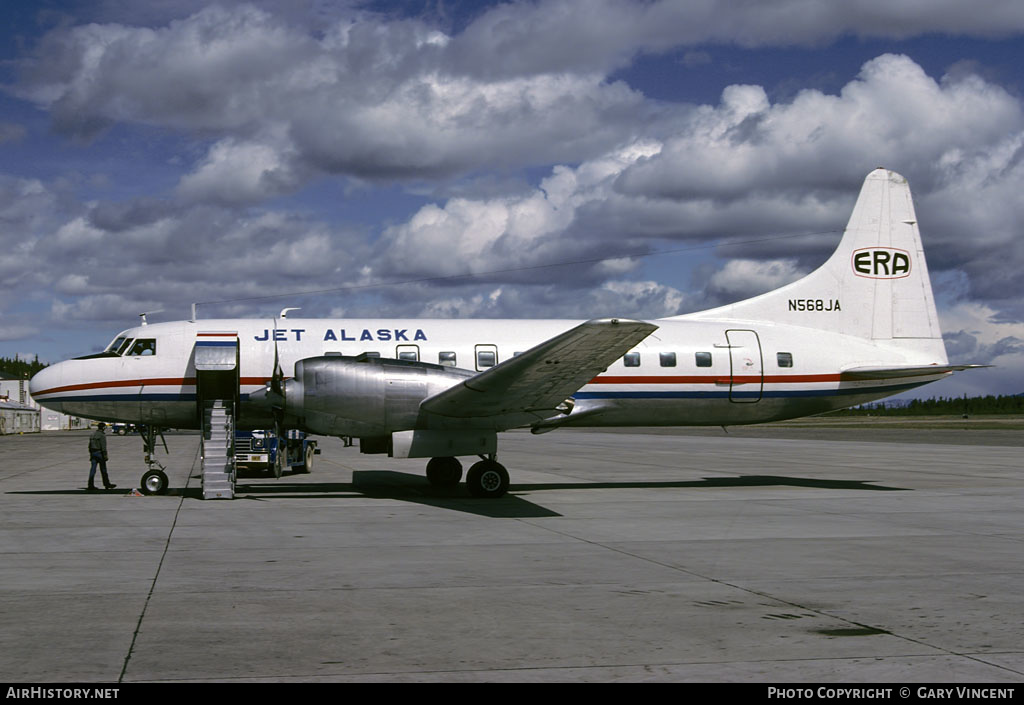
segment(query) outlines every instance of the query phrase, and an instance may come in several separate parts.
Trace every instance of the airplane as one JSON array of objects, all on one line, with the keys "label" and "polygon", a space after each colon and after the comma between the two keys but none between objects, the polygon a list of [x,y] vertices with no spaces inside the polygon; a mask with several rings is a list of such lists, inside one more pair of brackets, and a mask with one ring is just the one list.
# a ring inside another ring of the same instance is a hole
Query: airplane
[{"label": "airplane", "polygon": [[951,365],[947,359],[909,185],[900,174],[880,168],[867,175],[842,238],[832,256],[817,270],[777,290],[710,310],[647,321],[610,317],[587,320],[401,320],[289,318],[287,309],[271,319],[193,319],[141,325],[119,333],[103,352],[50,365],[31,378],[30,393],[44,407],[96,420],[147,425],[145,492],[166,492],[167,475],[151,464],[154,428],[204,429],[204,445],[210,433],[202,411],[215,399],[224,399],[235,427],[360,438],[360,451],[400,458],[428,458],[426,477],[434,486],[451,487],[462,481],[461,456],[479,456],[465,477],[470,495],[494,499],[507,493],[510,474],[497,460],[497,433],[527,426],[535,433],[581,427],[741,425],[795,418],[878,400],[980,365]]}]

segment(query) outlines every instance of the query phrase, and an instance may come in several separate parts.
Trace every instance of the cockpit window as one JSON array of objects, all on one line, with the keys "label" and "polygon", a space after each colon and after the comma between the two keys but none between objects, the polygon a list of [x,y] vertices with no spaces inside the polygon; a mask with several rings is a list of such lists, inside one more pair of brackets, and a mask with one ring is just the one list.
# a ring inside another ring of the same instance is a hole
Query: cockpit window
[{"label": "cockpit window", "polygon": [[79,360],[116,357],[124,353],[133,340],[125,335],[119,335],[101,352],[74,358]]},{"label": "cockpit window", "polygon": [[156,343],[155,339],[136,339],[128,354],[130,356],[150,356],[156,354]]}]

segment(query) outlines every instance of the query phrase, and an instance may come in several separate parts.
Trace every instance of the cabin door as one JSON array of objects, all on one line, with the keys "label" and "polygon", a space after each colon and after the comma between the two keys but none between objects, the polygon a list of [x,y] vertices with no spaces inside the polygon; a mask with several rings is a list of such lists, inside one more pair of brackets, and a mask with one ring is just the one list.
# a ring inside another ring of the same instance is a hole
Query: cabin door
[{"label": "cabin door", "polygon": [[726,334],[730,356],[730,401],[740,403],[756,403],[762,398],[763,386],[763,361],[760,343],[756,332],[749,330],[727,330]]}]

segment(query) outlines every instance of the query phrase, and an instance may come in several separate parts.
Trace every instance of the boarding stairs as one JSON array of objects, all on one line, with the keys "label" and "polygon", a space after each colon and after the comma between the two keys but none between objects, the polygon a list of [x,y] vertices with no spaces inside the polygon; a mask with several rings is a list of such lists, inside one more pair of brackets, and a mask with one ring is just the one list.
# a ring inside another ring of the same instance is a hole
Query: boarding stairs
[{"label": "boarding stairs", "polygon": [[219,331],[198,331],[194,351],[194,363],[196,375],[196,394],[197,412],[202,428],[202,490],[204,499],[234,499],[236,472],[234,449],[234,434],[239,404],[239,351],[237,332]]},{"label": "boarding stairs", "polygon": [[204,402],[203,419],[202,464],[202,490],[204,499],[233,499],[235,486],[236,473],[234,447],[234,428],[233,401],[217,399]]}]

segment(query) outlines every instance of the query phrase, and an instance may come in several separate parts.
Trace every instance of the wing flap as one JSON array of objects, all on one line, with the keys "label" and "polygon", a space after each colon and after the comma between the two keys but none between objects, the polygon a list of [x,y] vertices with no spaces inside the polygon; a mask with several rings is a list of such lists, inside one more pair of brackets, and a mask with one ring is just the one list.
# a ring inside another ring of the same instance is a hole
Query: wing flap
[{"label": "wing flap", "polygon": [[464,419],[489,418],[499,426],[499,417],[508,417],[511,426],[522,424],[524,413],[540,419],[559,413],[558,407],[583,386],[659,327],[643,321],[610,318],[587,321],[422,402],[421,409],[441,416]]}]

